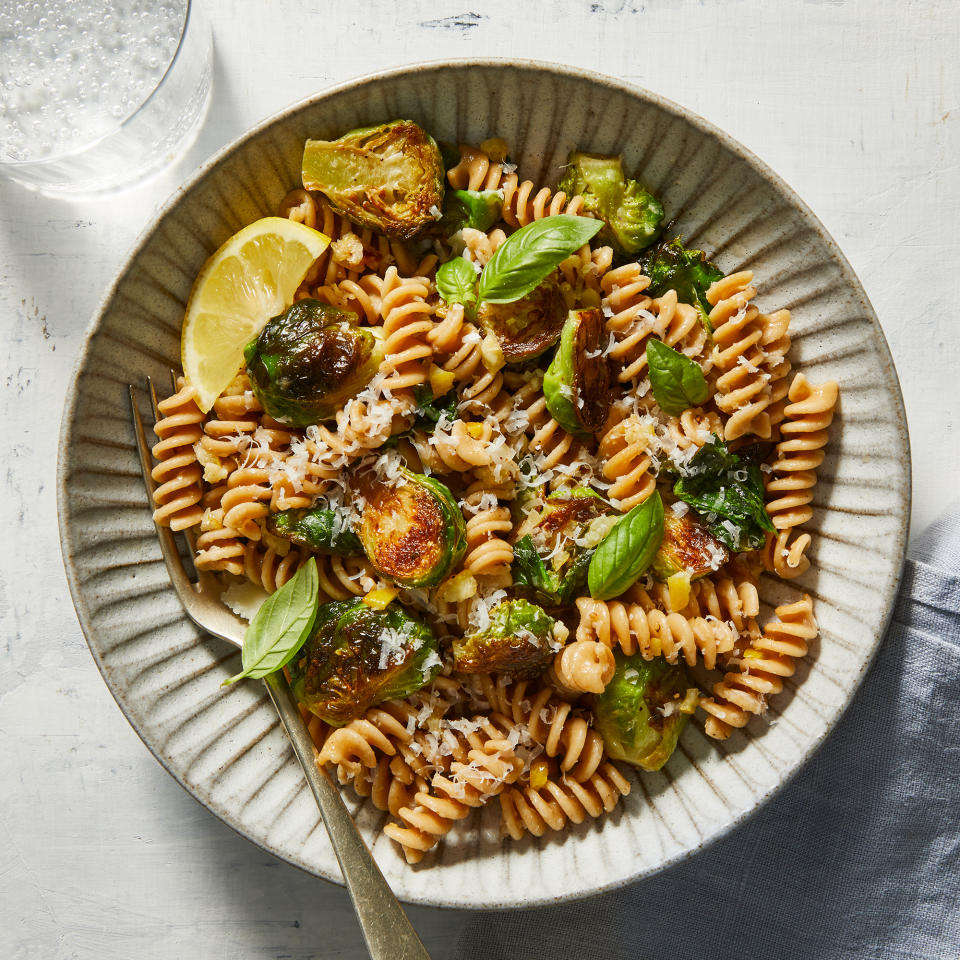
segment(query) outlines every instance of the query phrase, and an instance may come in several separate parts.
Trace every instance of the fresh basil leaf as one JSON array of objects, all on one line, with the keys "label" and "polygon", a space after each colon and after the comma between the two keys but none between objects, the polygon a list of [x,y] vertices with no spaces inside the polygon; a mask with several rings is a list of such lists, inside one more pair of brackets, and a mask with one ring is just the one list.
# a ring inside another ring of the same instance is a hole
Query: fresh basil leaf
[{"label": "fresh basil leaf", "polygon": [[436,278],[436,284],[439,295],[448,303],[458,303],[469,304],[476,301],[476,291],[477,275],[473,265],[462,257],[457,257],[443,264],[437,269]]},{"label": "fresh basil leaf", "polygon": [[497,303],[510,303],[524,297],[540,284],[560,263],[590,240],[604,225],[603,220],[567,215],[555,215],[537,220],[521,228],[509,236],[489,261],[480,276],[479,296],[480,302]]},{"label": "fresh basil leaf", "polygon": [[414,397],[416,402],[414,427],[422,429],[432,434],[435,425],[445,413],[449,420],[456,419],[458,408],[458,398],[456,393],[453,389],[443,397],[435,398],[429,384],[422,384],[414,389]]},{"label": "fresh basil leaf", "polygon": [[710,532],[732,550],[738,552],[763,547],[767,533],[776,531],[764,503],[764,487],[762,473],[757,463],[732,452],[715,436],[696,453],[674,485],[674,494],[699,512]]},{"label": "fresh basil leaf", "polygon": [[486,232],[500,219],[503,201],[501,191],[497,190],[474,191],[470,190],[447,190],[442,226],[447,233],[453,233],[466,227]]},{"label": "fresh basil leaf", "polygon": [[592,597],[602,600],[608,600],[621,594],[632,585],[651,564],[663,539],[664,529],[664,509],[659,493],[655,491],[647,500],[636,506],[621,518],[598,546],[590,562],[588,573],[588,586]]},{"label": "fresh basil leaf", "polygon": [[646,353],[650,382],[656,402],[664,412],[672,416],[678,416],[687,409],[707,401],[709,390],[702,369],[699,364],[658,340],[652,339],[647,342]]},{"label": "fresh basil leaf", "polygon": [[314,625],[318,608],[318,573],[315,559],[311,557],[288,582],[264,601],[246,630],[242,650],[242,672],[224,681],[225,686],[243,678],[263,678],[281,669],[294,658],[307,639]]},{"label": "fresh basil leaf", "polygon": [[696,306],[702,323],[709,334],[713,332],[708,316],[711,307],[705,293],[712,283],[723,278],[723,272],[705,258],[704,252],[700,250],[686,250],[678,237],[653,248],[641,262],[642,271],[651,281],[647,291],[651,296],[658,297],[673,288],[681,301]]}]

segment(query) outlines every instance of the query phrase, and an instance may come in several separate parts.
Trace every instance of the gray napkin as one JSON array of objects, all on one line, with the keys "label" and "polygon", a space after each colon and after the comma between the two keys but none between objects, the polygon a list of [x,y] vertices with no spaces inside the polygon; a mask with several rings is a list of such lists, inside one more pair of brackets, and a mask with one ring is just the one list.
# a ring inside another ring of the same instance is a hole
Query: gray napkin
[{"label": "gray napkin", "polygon": [[960,957],[960,502],[912,546],[892,623],[875,662],[850,708],[824,746],[792,782],[745,825],[685,863],[614,893],[568,905],[511,913],[479,914],[465,926],[454,955],[459,960],[705,960],[830,960],[834,958],[926,960]]}]

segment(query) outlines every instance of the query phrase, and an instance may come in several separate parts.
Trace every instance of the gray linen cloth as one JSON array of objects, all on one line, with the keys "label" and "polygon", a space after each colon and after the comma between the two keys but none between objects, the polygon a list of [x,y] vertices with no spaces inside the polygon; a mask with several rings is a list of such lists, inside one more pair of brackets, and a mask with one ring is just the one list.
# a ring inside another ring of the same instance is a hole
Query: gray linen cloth
[{"label": "gray linen cloth", "polygon": [[786,788],[743,826],[685,863],[611,894],[561,906],[519,912],[479,914],[465,926],[454,954],[457,960],[705,960],[830,960],[834,958],[926,960],[960,958],[960,501],[912,545],[891,626],[876,659],[850,707],[821,750]]}]

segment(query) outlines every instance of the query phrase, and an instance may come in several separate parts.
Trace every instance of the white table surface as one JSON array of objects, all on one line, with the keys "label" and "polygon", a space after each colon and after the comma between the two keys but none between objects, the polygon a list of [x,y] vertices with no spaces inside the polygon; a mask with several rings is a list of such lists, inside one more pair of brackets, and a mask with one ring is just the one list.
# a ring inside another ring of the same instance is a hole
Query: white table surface
[{"label": "white table surface", "polygon": [[[0,320],[5,348],[0,359],[3,466],[0,511],[5,548],[0,555],[0,618],[5,651],[0,680],[0,958],[90,958],[361,958],[365,953],[344,891],[296,871],[236,835],[184,792],[156,763],[126,723],[94,667],[74,616],[62,568],[56,523],[55,464],[62,402],[85,328],[115,269],[160,202],[207,156],[277,109],[345,78],[420,59],[468,56],[526,57],[560,61],[624,78],[670,97],[723,127],[769,163],[805,198],[849,257],[880,316],[903,383],[913,450],[915,535],[956,494],[960,472],[960,327],[957,278],[960,268],[960,5],[949,0],[810,0],[806,3],[717,0],[568,0],[559,2],[371,0],[205,0],[215,35],[215,83],[210,113],[194,145],[174,169],[118,198],[83,203],[48,199],[0,181]],[[410,913],[436,958],[447,956],[466,915],[414,908]]]}]

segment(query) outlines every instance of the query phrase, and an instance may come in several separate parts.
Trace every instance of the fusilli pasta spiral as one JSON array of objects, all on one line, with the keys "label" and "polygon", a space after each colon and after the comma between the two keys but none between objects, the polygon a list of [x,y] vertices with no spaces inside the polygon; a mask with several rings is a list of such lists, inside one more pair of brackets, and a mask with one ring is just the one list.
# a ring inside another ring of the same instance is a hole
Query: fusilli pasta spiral
[{"label": "fusilli pasta spiral", "polygon": [[513,723],[525,725],[531,738],[543,746],[548,757],[559,757],[560,769],[572,779],[581,782],[591,777],[604,759],[605,753],[602,739],[590,726],[589,720],[575,713],[570,703],[556,699],[549,687],[537,688],[525,680],[511,681],[480,674],[479,679],[485,697],[495,712],[511,719]]},{"label": "fusilli pasta spiral", "polygon": [[660,656],[674,664],[682,653],[685,662],[692,666],[701,655],[706,669],[714,669],[719,656],[733,651],[738,633],[725,622],[699,617],[688,618],[680,613],[666,613],[651,604],[624,604],[618,601],[601,601],[582,596],[575,602],[581,615],[576,635],[578,641],[595,639],[608,646],[618,645],[628,656],[638,652],[647,660]]},{"label": "fusilli pasta spiral", "polygon": [[713,688],[713,698],[701,698],[700,705],[708,715],[705,727],[706,734],[716,739],[726,739],[734,728],[744,727],[751,716],[765,712],[767,696],[781,692],[784,678],[792,676],[796,668],[796,661],[806,655],[809,642],[818,635],[809,594],[799,600],[776,608],[776,618],[765,626],[761,635],[743,652],[740,671],[730,671]]},{"label": "fusilli pasta spiral", "polygon": [[713,329],[714,346],[711,357],[717,369],[715,404],[728,417],[724,429],[724,439],[730,441],[749,433],[768,439],[780,412],[779,403],[786,394],[785,378],[791,367],[785,356],[791,342],[786,334],[790,316],[785,310],[766,318],[750,301],[756,294],[750,270],[725,277],[714,283],[706,293],[712,307],[709,316]]},{"label": "fusilli pasta spiral", "polygon": [[541,837],[547,830],[560,831],[568,822],[581,823],[588,817],[595,818],[615,808],[621,797],[630,793],[630,783],[613,764],[605,762],[583,783],[565,778],[548,780],[542,787],[514,787],[503,792],[500,797],[502,826],[505,832],[515,840],[521,839],[526,832]]},{"label": "fusilli pasta spiral", "polygon": [[194,445],[201,439],[204,416],[195,402],[193,391],[180,377],[177,384],[177,392],[157,405],[160,415],[153,428],[159,440],[152,448],[153,456],[157,462],[152,471],[153,480],[158,484],[153,496],[156,507],[153,517],[157,524],[176,530],[183,530],[201,522],[203,513],[200,503],[202,497],[201,480],[203,472],[197,461]]},{"label": "fusilli pasta spiral", "polygon": [[615,660],[611,647],[599,641],[577,639],[564,647],[556,656],[551,667],[546,676],[548,681],[561,696],[574,697],[588,693],[598,694],[602,692],[613,677],[615,669]]},{"label": "fusilli pasta spiral", "polygon": [[780,426],[782,440],[777,446],[771,473],[766,482],[767,508],[777,532],[768,536],[764,557],[766,566],[784,579],[796,578],[808,569],[809,561],[804,554],[810,542],[809,534],[796,532],[798,528],[812,517],[811,502],[816,481],[816,471],[822,462],[835,407],[838,399],[838,385],[832,381],[813,387],[802,374],[798,374],[791,384],[788,396],[790,402],[784,411],[785,419]]}]

